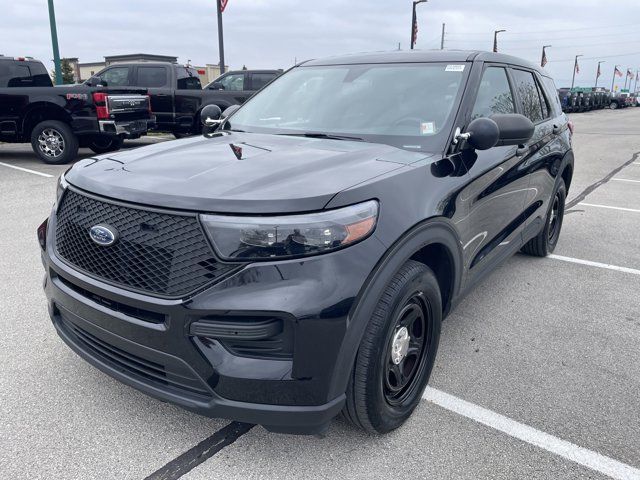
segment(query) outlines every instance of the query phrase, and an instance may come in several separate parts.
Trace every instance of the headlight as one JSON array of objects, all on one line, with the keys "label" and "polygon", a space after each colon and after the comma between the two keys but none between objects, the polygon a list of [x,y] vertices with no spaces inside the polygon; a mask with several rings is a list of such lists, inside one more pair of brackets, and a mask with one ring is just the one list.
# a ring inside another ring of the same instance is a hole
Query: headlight
[{"label": "headlight", "polygon": [[68,184],[63,173],[58,179],[56,191],[56,206],[58,205],[64,192],[67,188]]},{"label": "headlight", "polygon": [[308,214],[281,216],[250,217],[217,215],[201,215],[201,220],[217,252],[221,258],[228,260],[267,260],[275,258],[288,258],[323,253],[338,249],[364,239],[372,233],[376,224],[378,212],[378,201],[372,200],[366,202],[338,209]]}]

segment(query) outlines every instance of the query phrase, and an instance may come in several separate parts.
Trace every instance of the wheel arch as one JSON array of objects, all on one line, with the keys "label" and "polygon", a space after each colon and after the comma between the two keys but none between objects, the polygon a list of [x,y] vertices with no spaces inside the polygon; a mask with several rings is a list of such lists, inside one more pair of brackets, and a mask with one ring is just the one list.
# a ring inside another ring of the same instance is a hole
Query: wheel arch
[{"label": "wheel arch", "polygon": [[71,124],[71,115],[60,106],[50,102],[34,102],[25,113],[21,122],[21,134],[22,140],[27,141],[30,139],[31,133],[34,127],[39,123],[46,120],[56,120]]},{"label": "wheel arch", "polygon": [[335,398],[345,392],[361,340],[378,300],[391,279],[403,264],[410,259],[421,262],[433,270],[440,286],[443,300],[443,318],[450,310],[460,290],[463,273],[463,261],[461,244],[456,231],[448,219],[439,217],[426,220],[411,228],[385,252],[363,285],[349,314],[347,330],[336,361],[329,391],[329,398]]}]

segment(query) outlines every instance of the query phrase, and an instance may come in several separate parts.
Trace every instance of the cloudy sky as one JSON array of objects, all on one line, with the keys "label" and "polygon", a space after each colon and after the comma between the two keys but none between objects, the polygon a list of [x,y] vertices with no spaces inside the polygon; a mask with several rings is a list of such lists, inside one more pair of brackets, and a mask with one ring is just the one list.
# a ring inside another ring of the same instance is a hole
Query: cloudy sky
[{"label": "cloudy sky", "polygon": [[[617,0],[613,2],[594,0],[431,0],[418,6],[419,33],[416,49],[440,48],[441,23],[446,23],[445,48],[490,50],[495,29],[507,29],[499,37],[500,51],[539,62],[542,45],[549,44],[547,69],[556,79],[558,86],[570,85],[574,55],[583,54],[575,85],[590,86],[594,85],[597,61],[604,60],[599,84],[610,87],[614,65],[619,65],[622,71],[640,69],[640,0]],[[225,50],[226,62],[231,68],[287,68],[297,60],[354,52],[392,50],[409,48],[411,0],[230,0],[224,15]],[[55,0],[60,50],[62,56],[79,57],[81,62],[100,61],[104,55],[132,53],[152,53],[178,56],[181,63],[189,60],[196,65],[218,62],[215,0],[111,0],[107,2],[79,2],[75,0]],[[2,13],[0,17],[0,55],[31,55],[52,66],[51,41],[46,0],[0,0]],[[616,80],[621,86],[625,78]]]}]

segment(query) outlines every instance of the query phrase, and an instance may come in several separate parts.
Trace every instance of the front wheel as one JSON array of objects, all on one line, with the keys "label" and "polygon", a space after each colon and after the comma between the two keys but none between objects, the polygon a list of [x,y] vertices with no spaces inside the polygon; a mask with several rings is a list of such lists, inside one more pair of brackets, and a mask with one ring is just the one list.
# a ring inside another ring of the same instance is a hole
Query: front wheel
[{"label": "front wheel", "polygon": [[73,132],[70,126],[63,122],[55,120],[46,120],[37,124],[32,131],[30,140],[33,150],[41,160],[48,164],[66,164],[76,158],[79,146],[78,139]]},{"label": "front wheel", "polygon": [[360,344],[346,394],[347,398],[343,414],[348,421],[371,433],[381,434],[396,429],[406,421],[420,401],[430,376],[438,348],[442,316],[442,304],[439,286],[434,273],[424,264],[409,259],[400,269],[387,286],[378,303]]},{"label": "front wheel", "polygon": [[547,214],[545,225],[541,232],[535,237],[528,241],[523,247],[522,252],[530,255],[543,257],[553,252],[557,244],[561,230],[565,209],[566,191],[565,182],[561,178],[555,189],[551,200],[551,204]]},{"label": "front wheel", "polygon": [[123,138],[119,136],[103,135],[92,138],[88,146],[94,153],[99,154],[106,153],[119,150],[123,144]]}]

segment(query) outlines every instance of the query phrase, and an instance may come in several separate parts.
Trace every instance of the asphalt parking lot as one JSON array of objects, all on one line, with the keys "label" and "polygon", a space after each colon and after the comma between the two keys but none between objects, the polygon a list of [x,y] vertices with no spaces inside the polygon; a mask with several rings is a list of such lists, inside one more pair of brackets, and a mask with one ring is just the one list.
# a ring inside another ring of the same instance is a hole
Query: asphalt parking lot
[{"label": "asphalt parking lot", "polygon": [[[337,418],[325,438],[278,435],[225,420],[204,418],[150,398],[106,376],[79,358],[57,337],[48,317],[41,283],[43,274],[35,231],[52,206],[57,176],[68,167],[45,165],[36,160],[28,145],[0,145],[0,371],[0,477],[16,479],[102,479],[397,478],[504,478],[553,479],[596,478],[640,479],[640,107],[617,111],[602,110],[573,115],[576,163],[563,230],[555,255],[544,260],[517,254],[482,283],[444,322],[438,359],[425,398],[406,426],[382,438],[364,435]],[[132,148],[153,140],[128,143]]]}]

